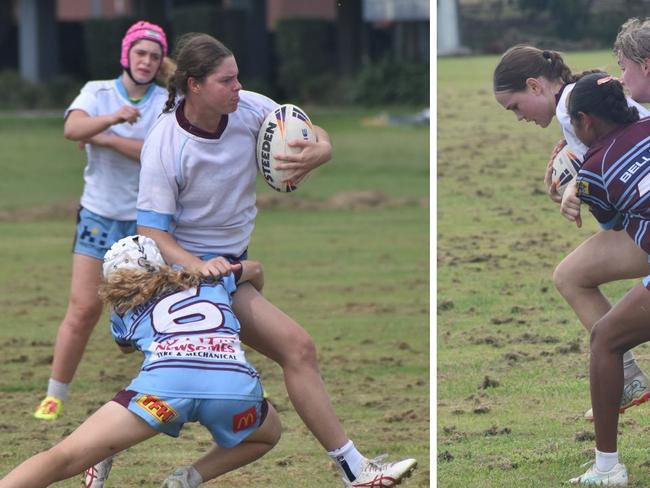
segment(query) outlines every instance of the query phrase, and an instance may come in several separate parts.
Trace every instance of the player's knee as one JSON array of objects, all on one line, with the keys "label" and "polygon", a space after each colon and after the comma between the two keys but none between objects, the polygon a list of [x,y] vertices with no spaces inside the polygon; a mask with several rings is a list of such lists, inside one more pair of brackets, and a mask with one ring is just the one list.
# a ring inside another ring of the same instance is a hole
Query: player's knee
[{"label": "player's knee", "polygon": [[317,350],[312,338],[304,329],[300,328],[300,331],[293,336],[287,352],[287,362],[294,366],[302,368],[311,368],[318,369],[318,365]]},{"label": "player's knee", "polygon": [[612,333],[616,325],[609,321],[607,315],[598,321],[592,328],[590,336],[590,350],[592,354],[598,354],[614,352],[616,351],[616,347]]},{"label": "player's knee", "polygon": [[577,286],[573,279],[574,273],[570,270],[570,265],[564,261],[561,261],[556,267],[553,273],[553,281],[556,288],[561,295],[565,297],[570,294],[573,289]]},{"label": "player's knee", "polygon": [[[72,469],[76,463],[78,456],[73,453],[59,444],[54,446],[43,453],[45,463],[56,466],[58,472],[64,475],[73,476],[78,473],[76,470]],[[71,469],[76,472],[67,472]]]},{"label": "player's knee", "polygon": [[101,303],[86,303],[75,300],[71,300],[68,306],[65,318],[66,326],[72,330],[79,333],[91,331],[100,318],[102,311],[102,307]]}]

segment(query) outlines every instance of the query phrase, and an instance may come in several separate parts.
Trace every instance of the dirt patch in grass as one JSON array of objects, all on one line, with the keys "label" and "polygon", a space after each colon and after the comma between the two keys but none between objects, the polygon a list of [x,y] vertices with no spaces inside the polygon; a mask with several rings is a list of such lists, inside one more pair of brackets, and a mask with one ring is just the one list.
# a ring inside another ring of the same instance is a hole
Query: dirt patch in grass
[{"label": "dirt patch in grass", "polygon": [[[379,191],[353,191],[337,193],[325,200],[315,200],[302,198],[297,195],[270,194],[264,193],[257,196],[257,208],[264,209],[281,208],[314,210],[325,209],[397,208],[408,207],[429,208],[429,197],[413,198],[401,198],[393,197]],[[24,222],[48,220],[60,220],[74,217],[79,207],[79,201],[71,201],[33,207],[4,210],[0,211],[0,222]]]}]

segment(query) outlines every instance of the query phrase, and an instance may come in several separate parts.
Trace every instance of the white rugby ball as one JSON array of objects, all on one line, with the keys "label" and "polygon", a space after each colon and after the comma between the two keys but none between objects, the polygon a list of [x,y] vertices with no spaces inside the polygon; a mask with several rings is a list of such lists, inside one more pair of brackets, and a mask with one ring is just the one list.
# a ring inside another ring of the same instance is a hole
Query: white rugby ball
[{"label": "white rugby ball", "polygon": [[569,182],[575,177],[581,165],[581,160],[565,145],[558,153],[553,160],[552,167],[552,182],[558,182],[557,189],[561,195],[564,191]]},{"label": "white rugby ball", "polygon": [[293,104],[283,104],[269,114],[263,122],[257,138],[257,162],[260,173],[270,187],[279,192],[291,192],[297,189],[296,183],[291,181],[283,181],[286,170],[275,169],[275,165],[280,162],[275,159],[274,155],[282,153],[298,153],[303,149],[299,147],[290,147],[287,143],[297,140],[302,140],[315,142],[316,139],[311,121],[303,110]]}]

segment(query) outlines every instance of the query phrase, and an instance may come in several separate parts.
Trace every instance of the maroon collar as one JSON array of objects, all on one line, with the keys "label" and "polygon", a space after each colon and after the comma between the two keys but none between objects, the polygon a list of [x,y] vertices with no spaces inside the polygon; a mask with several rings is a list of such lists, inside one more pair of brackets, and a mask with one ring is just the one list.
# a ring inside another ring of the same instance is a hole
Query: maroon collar
[{"label": "maroon collar", "polygon": [[206,139],[219,139],[227,127],[228,119],[228,114],[222,114],[217,130],[213,132],[206,131],[191,124],[184,114],[185,98],[179,104],[175,112],[177,123],[186,131],[198,137]]},{"label": "maroon collar", "polygon": [[567,85],[565,83],[555,96],[555,100],[556,106],[559,104],[561,97]]}]

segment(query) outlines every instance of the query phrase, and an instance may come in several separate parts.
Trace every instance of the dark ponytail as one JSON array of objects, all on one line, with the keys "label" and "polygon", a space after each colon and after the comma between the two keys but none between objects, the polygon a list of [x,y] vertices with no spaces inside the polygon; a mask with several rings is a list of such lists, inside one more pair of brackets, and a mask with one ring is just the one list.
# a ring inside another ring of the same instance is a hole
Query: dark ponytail
[{"label": "dark ponytail", "polygon": [[639,120],[639,114],[636,107],[630,107],[624,93],[622,84],[616,79],[603,72],[598,72],[583,76],[578,80],[569,97],[569,114],[574,120],[580,112],[591,114],[608,121],[619,124],[628,124]]},{"label": "dark ponytail", "polygon": [[558,52],[549,50],[542,50],[528,45],[518,45],[509,49],[504,53],[493,74],[493,87],[495,92],[508,91],[521,91],[526,89],[526,79],[543,77],[550,81],[560,81],[565,84],[574,82],[574,76]]}]

